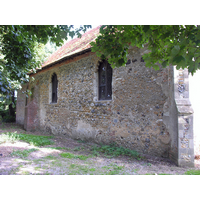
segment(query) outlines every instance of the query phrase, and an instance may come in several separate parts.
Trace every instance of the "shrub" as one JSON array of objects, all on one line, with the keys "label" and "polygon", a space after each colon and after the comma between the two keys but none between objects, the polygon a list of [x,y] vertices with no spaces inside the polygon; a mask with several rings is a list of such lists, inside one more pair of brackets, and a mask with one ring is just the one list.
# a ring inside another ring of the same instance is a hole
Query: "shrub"
[{"label": "shrub", "polygon": [[3,117],[2,121],[5,122],[9,122],[7,123],[11,122],[15,122],[16,121],[14,116],[11,116],[7,115]]}]

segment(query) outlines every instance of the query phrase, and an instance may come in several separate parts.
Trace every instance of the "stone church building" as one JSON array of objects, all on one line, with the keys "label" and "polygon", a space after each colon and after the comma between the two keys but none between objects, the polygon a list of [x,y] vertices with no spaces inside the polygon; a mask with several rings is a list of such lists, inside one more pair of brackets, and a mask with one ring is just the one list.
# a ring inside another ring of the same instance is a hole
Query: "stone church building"
[{"label": "stone church building", "polygon": [[[130,47],[126,67],[112,69],[106,60],[102,60],[95,55],[91,50],[90,42],[96,39],[99,32],[99,26],[83,34],[81,38],[77,38],[68,42],[59,49],[53,54],[49,58],[35,74],[29,75],[35,78],[23,87],[18,93],[17,101],[16,122],[23,125],[25,129],[33,131],[37,129],[57,135],[57,134],[69,136],[76,139],[89,140],[99,143],[104,143],[106,144],[114,142],[127,148],[133,149],[139,152],[156,156],[169,158],[179,166],[194,166],[193,116],[193,111],[189,99],[189,87],[188,74],[187,70],[177,70],[172,66],[155,71],[154,69],[145,67],[145,63],[142,57],[146,50],[135,47]],[[32,91],[32,95],[27,98],[24,92],[28,89]]]}]

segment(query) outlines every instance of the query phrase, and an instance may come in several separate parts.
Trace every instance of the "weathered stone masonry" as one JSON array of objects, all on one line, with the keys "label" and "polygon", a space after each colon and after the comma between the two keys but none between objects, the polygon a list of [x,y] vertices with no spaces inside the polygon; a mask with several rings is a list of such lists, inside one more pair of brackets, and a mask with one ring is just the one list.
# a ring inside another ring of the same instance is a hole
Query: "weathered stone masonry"
[{"label": "weathered stone masonry", "polygon": [[175,91],[175,99],[177,107],[178,115],[178,130],[177,134],[178,140],[178,165],[181,166],[188,166],[193,167],[194,165],[194,150],[193,129],[193,110],[191,106],[191,104],[189,100],[189,85],[188,72],[185,68],[185,70],[179,69],[181,70],[174,70],[174,79],[175,85],[174,83]]},{"label": "weathered stone masonry", "polygon": [[[33,130],[38,129],[55,134],[67,135],[73,138],[88,140],[92,140],[99,143],[108,143],[115,142],[125,147],[136,150],[139,152],[146,153],[157,156],[168,157],[175,161],[178,161],[178,138],[177,134],[178,128],[178,115],[174,98],[173,67],[169,67],[158,71],[150,68],[146,68],[142,58],[142,50],[135,48],[131,48],[128,57],[128,61],[127,66],[113,69],[112,86],[112,100],[102,101],[98,101],[98,65],[100,60],[94,54],[90,52],[62,62],[32,75],[36,79],[28,84],[28,89],[34,88],[34,95],[28,99],[27,107],[22,92],[27,86],[23,86],[23,90],[18,92],[19,99],[17,105],[17,122],[25,125],[26,130]],[[55,72],[58,79],[58,99],[57,103],[51,103],[51,78]]]}]

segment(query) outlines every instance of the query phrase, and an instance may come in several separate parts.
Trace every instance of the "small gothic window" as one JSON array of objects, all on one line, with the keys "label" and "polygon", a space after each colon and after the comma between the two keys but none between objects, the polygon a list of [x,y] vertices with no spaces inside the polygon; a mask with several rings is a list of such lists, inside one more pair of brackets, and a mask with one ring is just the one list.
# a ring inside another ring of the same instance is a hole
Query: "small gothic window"
[{"label": "small gothic window", "polygon": [[52,103],[57,103],[57,85],[58,87],[57,75],[54,73],[52,77]]},{"label": "small gothic window", "polygon": [[108,100],[112,99],[112,69],[109,63],[105,60],[104,61],[100,63],[99,70],[99,100]]}]

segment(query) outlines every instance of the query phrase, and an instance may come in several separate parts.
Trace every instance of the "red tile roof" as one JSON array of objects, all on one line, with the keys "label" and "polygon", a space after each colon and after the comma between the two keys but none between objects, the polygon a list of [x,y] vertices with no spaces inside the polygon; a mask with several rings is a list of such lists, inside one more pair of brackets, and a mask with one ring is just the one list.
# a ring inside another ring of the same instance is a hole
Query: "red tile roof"
[{"label": "red tile roof", "polygon": [[68,42],[61,47],[55,52],[43,63],[42,68],[63,58],[69,56],[87,49],[91,48],[91,46],[89,43],[93,41],[97,36],[99,34],[99,30],[100,26],[99,26],[95,28],[89,31],[88,31],[84,34],[83,34],[81,38],[76,38]]}]

